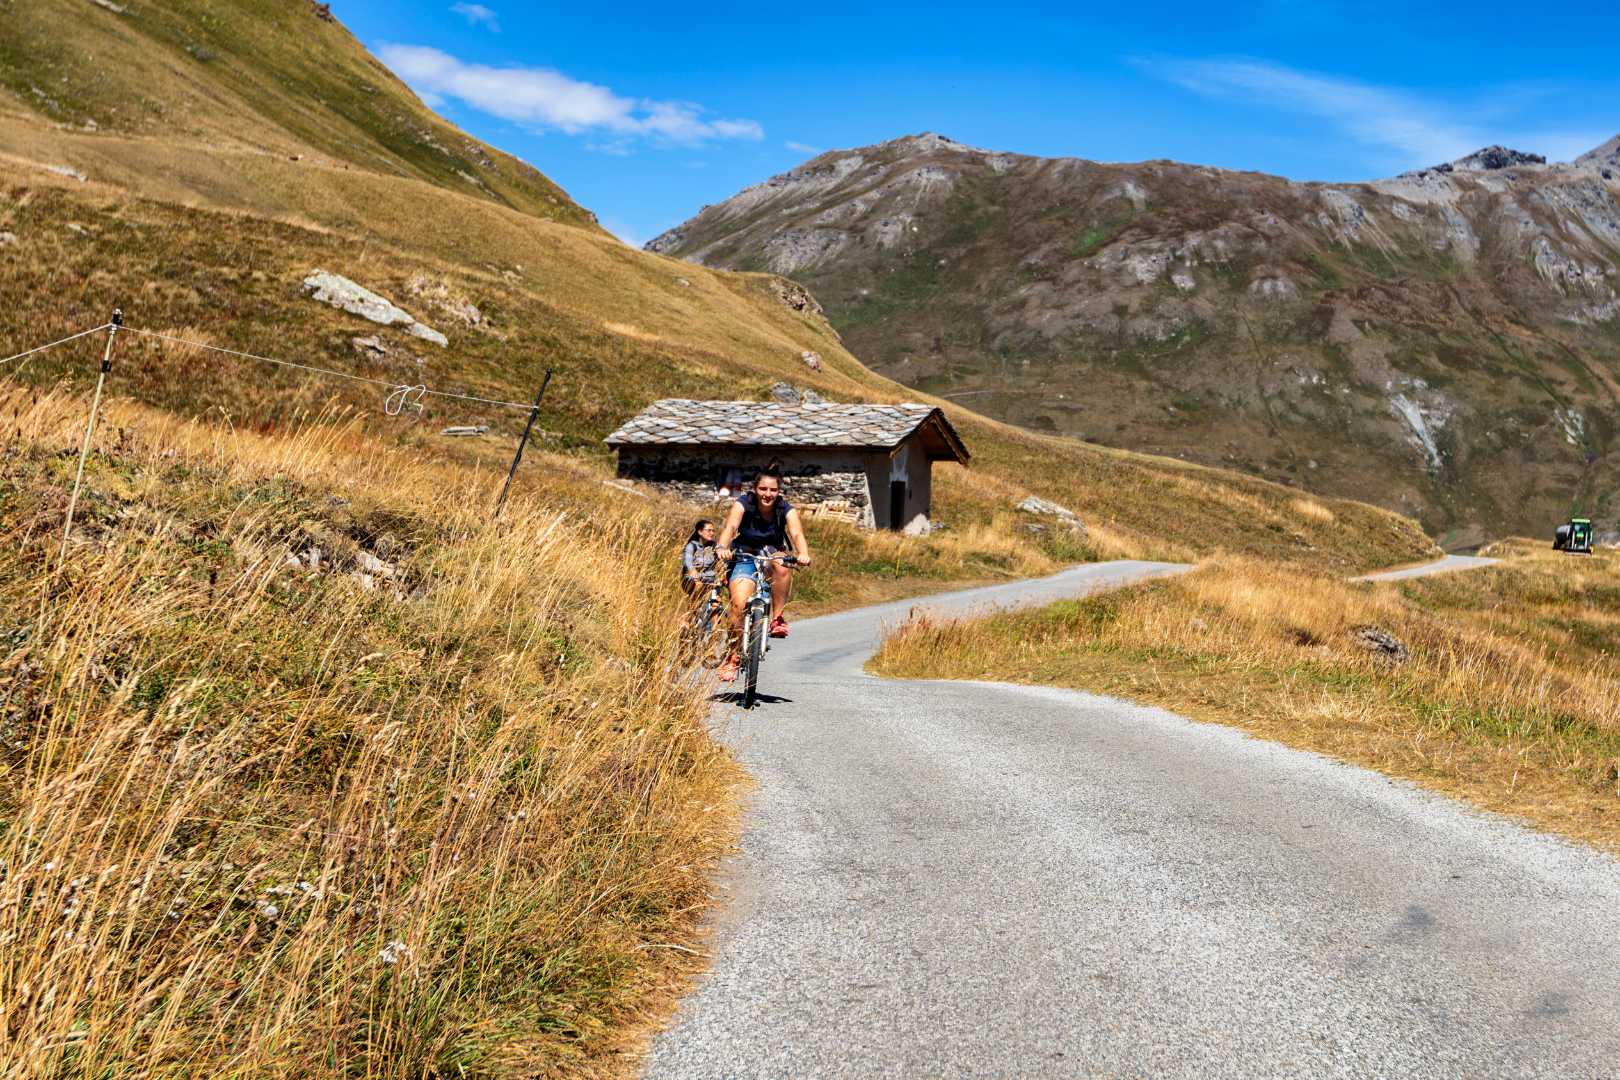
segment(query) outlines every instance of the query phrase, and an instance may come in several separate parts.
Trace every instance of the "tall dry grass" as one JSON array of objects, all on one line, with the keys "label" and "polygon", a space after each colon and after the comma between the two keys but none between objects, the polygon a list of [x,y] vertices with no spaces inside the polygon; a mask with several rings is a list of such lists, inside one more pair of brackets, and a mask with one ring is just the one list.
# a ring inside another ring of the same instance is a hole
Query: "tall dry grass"
[{"label": "tall dry grass", "polygon": [[[873,665],[892,676],[986,678],[1076,687],[1162,705],[1194,718],[1222,722],[1409,778],[1566,833],[1620,847],[1620,618],[1615,617],[1620,552],[1580,561],[1522,542],[1501,547],[1503,566],[1390,585],[1357,584],[1248,559],[1224,558],[1186,576],[1036,611],[945,622],[918,615],[887,639]],[[1372,647],[1370,629],[1389,635],[1407,651],[1404,658]]]},{"label": "tall dry grass", "polygon": [[535,1075],[616,1071],[626,1035],[687,963],[707,865],[729,840],[735,767],[705,734],[706,696],[682,678],[672,620],[673,580],[647,553],[669,547],[665,520],[629,504],[604,514],[594,485],[541,460],[498,529],[486,524],[497,477],[379,447],[352,418],[317,416],[286,437],[261,436],[116,403],[106,412],[64,575],[51,573],[85,400],[13,389],[0,392],[0,522],[9,540],[0,554],[0,1030],[7,1075]]}]

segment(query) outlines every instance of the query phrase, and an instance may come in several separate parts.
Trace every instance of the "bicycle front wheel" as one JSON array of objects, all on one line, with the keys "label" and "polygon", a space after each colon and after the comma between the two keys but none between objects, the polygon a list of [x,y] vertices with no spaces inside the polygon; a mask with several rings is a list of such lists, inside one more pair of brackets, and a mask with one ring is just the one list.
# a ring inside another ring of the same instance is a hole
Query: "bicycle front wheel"
[{"label": "bicycle front wheel", "polygon": [[765,642],[765,620],[762,612],[751,609],[746,619],[743,643],[743,708],[752,709],[757,702],[759,668]]}]

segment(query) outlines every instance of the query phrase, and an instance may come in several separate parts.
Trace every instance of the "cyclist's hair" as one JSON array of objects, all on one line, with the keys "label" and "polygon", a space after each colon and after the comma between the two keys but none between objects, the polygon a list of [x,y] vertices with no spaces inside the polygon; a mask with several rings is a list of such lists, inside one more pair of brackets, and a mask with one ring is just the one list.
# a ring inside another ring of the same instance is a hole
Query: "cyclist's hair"
[{"label": "cyclist's hair", "polygon": [[782,471],[779,461],[772,459],[769,463],[759,468],[756,472],[754,479],[756,485],[760,479],[769,477],[775,479],[780,486],[782,478]]},{"label": "cyclist's hair", "polygon": [[689,538],[689,542],[702,540],[700,534],[703,528],[707,526],[713,525],[713,520],[705,518],[700,518],[697,521]]}]

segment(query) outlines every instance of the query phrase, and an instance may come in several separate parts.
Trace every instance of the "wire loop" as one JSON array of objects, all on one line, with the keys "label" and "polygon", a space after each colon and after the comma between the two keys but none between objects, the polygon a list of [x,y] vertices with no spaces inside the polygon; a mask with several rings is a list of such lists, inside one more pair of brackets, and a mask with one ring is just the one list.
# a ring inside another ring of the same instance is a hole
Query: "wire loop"
[{"label": "wire loop", "polygon": [[407,408],[414,409],[418,414],[423,410],[422,398],[428,391],[425,385],[398,385],[393,387],[385,397],[384,408],[385,414],[389,416],[399,416]]}]

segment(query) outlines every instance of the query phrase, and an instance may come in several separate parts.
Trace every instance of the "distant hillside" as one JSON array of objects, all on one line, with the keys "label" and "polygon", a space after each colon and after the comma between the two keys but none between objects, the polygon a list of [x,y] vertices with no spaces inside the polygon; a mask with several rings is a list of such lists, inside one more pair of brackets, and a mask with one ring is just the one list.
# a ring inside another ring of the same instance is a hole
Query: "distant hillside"
[{"label": "distant hillside", "polygon": [[1620,413],[1620,137],[1565,166],[1497,146],[1431,169],[1371,184],[1316,184],[1169,162],[1113,164],[982,151],[930,134],[824,155],[704,210],[647,247],[706,265],[787,273],[814,291],[852,351],[881,373],[1023,426],[1225,466],[1410,512],[1457,543],[1505,531],[1544,532],[1553,520],[1579,508],[1615,526]]},{"label": "distant hillside", "polygon": [[[49,119],[48,133],[9,128],[1,145],[10,154],[48,146],[82,171],[101,179],[138,179],[150,194],[180,194],[275,209],[278,193],[253,189],[284,187],[295,174],[315,170],[353,170],[423,180],[548,219],[578,224],[595,221],[535,168],[471,138],[431,112],[332,16],[327,5],[304,0],[250,0],[226,4],[195,0],[116,3],[111,0],[46,0],[0,6],[0,116]],[[261,158],[219,167],[222,156]],[[356,191],[352,210],[364,213]],[[329,179],[328,189],[348,186]]]}]

